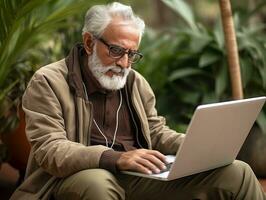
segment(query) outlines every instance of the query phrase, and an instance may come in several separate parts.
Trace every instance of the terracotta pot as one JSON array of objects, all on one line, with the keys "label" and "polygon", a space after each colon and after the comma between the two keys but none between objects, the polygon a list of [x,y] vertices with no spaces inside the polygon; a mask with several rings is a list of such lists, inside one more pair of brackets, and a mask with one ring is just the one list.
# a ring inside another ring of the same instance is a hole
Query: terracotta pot
[{"label": "terracotta pot", "polygon": [[19,117],[20,121],[18,127],[12,131],[8,133],[5,133],[1,134],[1,138],[4,144],[7,146],[9,155],[9,164],[23,173],[25,171],[30,150],[30,145],[26,137],[25,132],[25,115],[22,109],[20,109],[19,112]]}]

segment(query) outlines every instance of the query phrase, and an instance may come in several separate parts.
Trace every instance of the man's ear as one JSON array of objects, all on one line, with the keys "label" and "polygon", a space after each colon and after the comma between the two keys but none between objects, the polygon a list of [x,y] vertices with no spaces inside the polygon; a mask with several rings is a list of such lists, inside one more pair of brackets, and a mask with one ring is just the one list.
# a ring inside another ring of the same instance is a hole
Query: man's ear
[{"label": "man's ear", "polygon": [[83,40],[84,48],[87,54],[90,55],[91,55],[93,51],[94,39],[92,34],[88,32],[85,32],[83,35]]}]

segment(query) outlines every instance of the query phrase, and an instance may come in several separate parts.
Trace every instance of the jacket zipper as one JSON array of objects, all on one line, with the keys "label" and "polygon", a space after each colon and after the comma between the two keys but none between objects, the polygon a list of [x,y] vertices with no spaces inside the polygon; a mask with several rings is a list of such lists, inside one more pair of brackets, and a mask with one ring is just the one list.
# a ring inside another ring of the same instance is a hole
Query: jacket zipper
[{"label": "jacket zipper", "polygon": [[[136,137],[138,145],[142,148],[144,148],[139,141],[139,133],[136,121],[135,121],[133,113],[129,103],[129,99],[127,89],[125,90],[126,92],[126,96],[129,107],[130,112],[134,125],[136,129]],[[146,142],[148,145],[149,146],[148,140],[145,134],[144,135],[144,130],[143,126],[141,122],[141,120],[140,121],[141,130],[145,140],[146,140]],[[138,112],[135,106],[134,105],[133,98],[132,101],[132,105],[139,119],[141,119],[139,113]]]},{"label": "jacket zipper", "polygon": [[86,131],[88,131],[86,135],[83,137],[85,137],[86,145],[89,146],[90,144],[90,139],[91,133],[90,135],[91,131],[90,132],[91,128],[92,122],[93,111],[93,107],[91,102],[89,102],[88,97],[88,95],[86,87],[83,81],[82,82],[83,88],[85,95],[85,100],[86,106],[88,103],[91,109],[90,110],[90,116],[88,130]]}]

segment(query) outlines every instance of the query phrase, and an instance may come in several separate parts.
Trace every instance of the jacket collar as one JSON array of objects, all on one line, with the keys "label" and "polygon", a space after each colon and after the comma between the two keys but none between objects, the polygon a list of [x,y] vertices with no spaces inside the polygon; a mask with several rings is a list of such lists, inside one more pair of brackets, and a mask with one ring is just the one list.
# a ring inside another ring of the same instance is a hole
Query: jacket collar
[{"label": "jacket collar", "polygon": [[83,49],[83,45],[81,43],[77,43],[72,49],[69,54],[66,58],[66,63],[68,70],[68,82],[70,89],[75,95],[75,96],[84,98],[86,97],[85,92],[83,88],[82,78],[81,71],[80,67],[81,65],[79,58],[79,52],[82,47]]}]

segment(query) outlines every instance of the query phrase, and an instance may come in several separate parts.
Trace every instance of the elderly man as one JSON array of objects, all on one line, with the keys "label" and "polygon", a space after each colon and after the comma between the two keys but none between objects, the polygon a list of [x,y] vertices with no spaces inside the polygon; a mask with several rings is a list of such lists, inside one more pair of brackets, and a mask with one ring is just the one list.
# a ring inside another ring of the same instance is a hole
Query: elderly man
[{"label": "elderly man", "polygon": [[155,107],[155,98],[151,88],[144,78],[131,68],[132,63],[137,63],[143,56],[138,50],[144,28],[144,22],[134,15],[130,7],[116,2],[105,6],[95,6],[87,11],[83,33],[83,44],[76,44],[67,58],[43,67],[36,72],[29,84],[23,98],[23,108],[26,114],[26,132],[32,147],[25,180],[20,187],[16,190],[11,199],[29,200],[34,199],[55,199],[68,200],[86,199],[97,200],[130,199],[134,200],[145,199],[232,199],[263,200],[265,196],[255,176],[247,164],[237,161],[228,166],[167,182],[160,181],[132,176],[118,173],[122,170],[136,171],[148,174],[158,173],[165,168],[165,154],[175,154],[185,136],[168,128],[165,124],[164,118],[158,116]]}]

